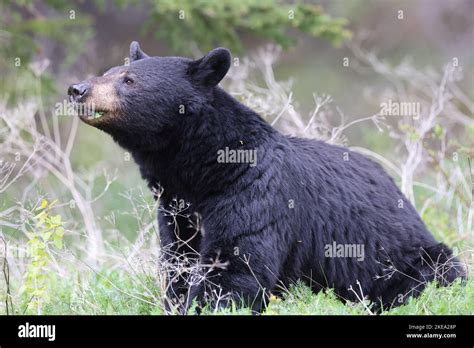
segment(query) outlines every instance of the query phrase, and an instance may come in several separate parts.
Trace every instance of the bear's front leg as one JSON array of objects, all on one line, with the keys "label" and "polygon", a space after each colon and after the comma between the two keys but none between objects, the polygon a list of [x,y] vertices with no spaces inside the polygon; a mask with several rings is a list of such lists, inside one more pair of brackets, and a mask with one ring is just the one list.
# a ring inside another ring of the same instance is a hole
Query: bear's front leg
[{"label": "bear's front leg", "polygon": [[201,239],[201,235],[199,225],[199,219],[190,205],[179,199],[169,199],[161,197],[158,212],[161,251],[162,255],[162,270],[166,275],[166,287],[164,301],[165,309],[167,313],[184,313],[188,292],[190,280],[197,267],[199,256],[199,244]]},{"label": "bear's front leg", "polygon": [[[278,275],[280,260],[275,249],[268,245],[269,237],[263,232],[259,234],[247,236],[239,236],[231,240],[215,242],[203,241],[200,259],[200,277],[191,285],[187,304],[188,310],[194,299],[198,305],[197,310],[198,314],[204,306],[214,311],[219,308],[244,307],[249,307],[254,314],[259,313],[267,306],[269,294],[273,291],[278,280]],[[262,245],[271,248],[275,253],[262,253]]]}]

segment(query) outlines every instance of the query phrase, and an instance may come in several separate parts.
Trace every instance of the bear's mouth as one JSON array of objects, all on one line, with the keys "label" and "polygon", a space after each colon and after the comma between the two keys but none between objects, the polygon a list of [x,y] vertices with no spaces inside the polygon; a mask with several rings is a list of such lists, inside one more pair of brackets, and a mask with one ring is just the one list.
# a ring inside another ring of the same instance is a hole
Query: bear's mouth
[{"label": "bear's mouth", "polygon": [[110,113],[108,110],[102,109],[96,109],[96,108],[92,106],[87,104],[75,103],[75,107],[77,114],[80,118],[83,121],[87,123],[95,123],[98,121],[105,119]]},{"label": "bear's mouth", "polygon": [[94,120],[100,119],[104,117],[107,113],[106,111],[96,111],[86,114],[81,114],[79,115],[81,119],[89,121]]}]

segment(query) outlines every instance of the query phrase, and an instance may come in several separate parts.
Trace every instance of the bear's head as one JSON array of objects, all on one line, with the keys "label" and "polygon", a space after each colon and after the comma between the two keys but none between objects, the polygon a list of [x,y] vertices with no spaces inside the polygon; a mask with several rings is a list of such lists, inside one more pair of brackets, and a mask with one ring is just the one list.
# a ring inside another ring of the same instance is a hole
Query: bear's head
[{"label": "bear's head", "polygon": [[101,76],[91,78],[70,86],[68,90],[69,100],[73,102],[82,121],[109,133],[124,146],[134,143],[138,146],[139,140],[170,133],[179,128],[187,117],[198,116],[203,106],[209,103],[213,90],[230,69],[231,56],[228,50],[223,48],[216,48],[203,57],[197,60],[180,57],[151,57],[144,53],[137,42],[131,42],[129,64],[113,67]]}]

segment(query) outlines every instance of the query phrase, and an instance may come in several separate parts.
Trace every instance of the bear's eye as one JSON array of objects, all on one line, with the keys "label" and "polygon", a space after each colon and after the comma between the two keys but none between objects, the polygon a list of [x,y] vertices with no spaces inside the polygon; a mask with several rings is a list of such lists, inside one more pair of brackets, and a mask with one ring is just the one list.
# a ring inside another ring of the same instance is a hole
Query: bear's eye
[{"label": "bear's eye", "polygon": [[124,83],[128,85],[132,85],[134,82],[134,80],[129,77],[125,77],[124,79]]}]

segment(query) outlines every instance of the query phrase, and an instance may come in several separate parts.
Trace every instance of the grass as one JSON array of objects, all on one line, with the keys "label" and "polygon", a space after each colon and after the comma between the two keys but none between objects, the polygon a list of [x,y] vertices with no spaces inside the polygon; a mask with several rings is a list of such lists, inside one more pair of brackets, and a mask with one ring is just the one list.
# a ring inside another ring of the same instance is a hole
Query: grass
[{"label": "grass", "polygon": [[[45,315],[160,315],[164,314],[159,301],[159,291],[150,292],[150,289],[158,289],[153,278],[141,275],[131,274],[123,270],[114,270],[85,274],[77,273],[65,279],[55,275],[50,276],[50,291],[41,311]],[[439,287],[434,283],[430,283],[418,298],[410,298],[406,304],[381,313],[381,315],[474,315],[474,280],[469,280],[463,283],[459,280],[447,287]],[[315,294],[305,285],[298,283],[290,288],[283,298],[272,297],[266,310],[262,315],[368,315],[369,313],[361,303],[343,303],[336,296],[332,290]],[[15,314],[36,314],[35,310],[28,307],[28,298],[24,297],[15,299]],[[215,314],[209,309],[204,309],[201,315],[220,314],[247,315],[251,312],[248,308],[236,309],[224,309]]]}]

